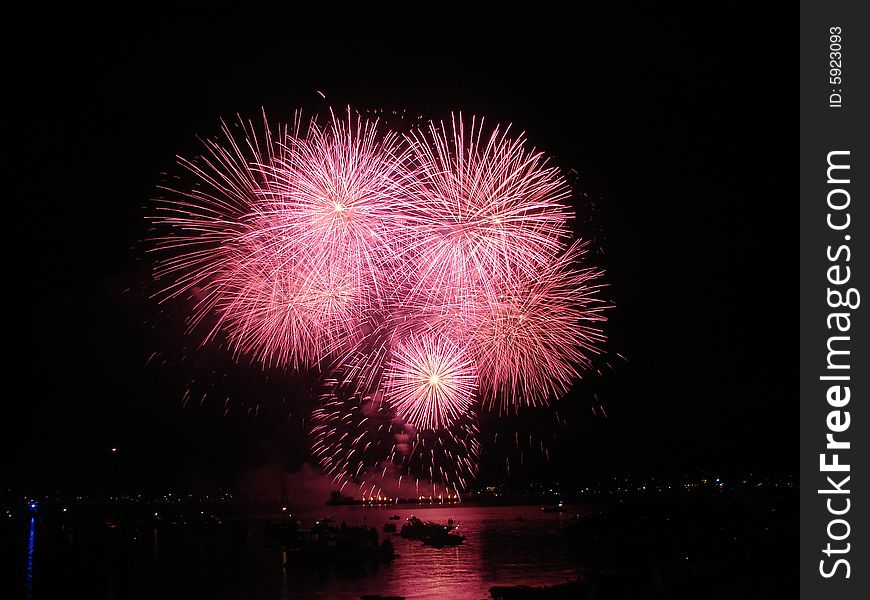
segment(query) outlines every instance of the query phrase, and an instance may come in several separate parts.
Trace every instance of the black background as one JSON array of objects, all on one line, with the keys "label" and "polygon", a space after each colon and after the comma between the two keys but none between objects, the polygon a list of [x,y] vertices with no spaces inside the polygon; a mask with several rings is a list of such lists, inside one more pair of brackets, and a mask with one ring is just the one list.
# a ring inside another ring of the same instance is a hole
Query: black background
[{"label": "black background", "polygon": [[[249,396],[278,397],[275,388],[290,389],[288,402],[311,382],[276,374],[264,385],[256,369],[236,367],[216,349],[195,350],[196,341],[181,335],[180,313],[161,316],[144,296],[150,277],[140,241],[147,235],[144,208],[166,173],[176,172],[175,155],[196,153],[197,137],[216,134],[220,117],[257,116],[262,106],[273,119],[289,119],[294,109],[387,109],[444,119],[453,109],[513,124],[565,169],[578,172],[577,234],[594,239],[614,305],[607,328],[610,368],[578,385],[561,408],[569,422],[545,475],[579,480],[625,471],[656,473],[682,469],[790,473],[797,470],[796,360],[797,342],[795,197],[788,168],[797,142],[795,37],[780,15],[664,11],[623,6],[608,12],[533,4],[516,13],[507,4],[488,12],[434,4],[415,10],[347,12],[337,5],[313,5],[284,12],[242,5],[234,9],[148,9],[121,15],[73,10],[11,16],[4,27],[3,160],[5,195],[5,387],[2,468],[7,485],[49,489],[92,485],[157,487],[180,482],[234,484],[240,473],[271,461],[290,469],[305,460],[306,441],[286,422],[287,407],[251,417],[244,411]],[[181,410],[180,398],[190,370],[144,366],[151,352],[185,345],[187,359],[228,371],[235,409],[225,418],[221,398]],[[483,479],[501,477],[500,460],[484,461]],[[608,418],[592,414],[592,392],[606,406]]]}]

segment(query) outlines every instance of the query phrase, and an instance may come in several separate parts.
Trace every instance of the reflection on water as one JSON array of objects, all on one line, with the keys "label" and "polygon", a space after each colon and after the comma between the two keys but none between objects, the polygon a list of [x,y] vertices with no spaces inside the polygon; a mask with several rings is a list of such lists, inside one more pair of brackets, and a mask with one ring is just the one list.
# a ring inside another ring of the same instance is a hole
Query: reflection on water
[{"label": "reflection on water", "polygon": [[[391,562],[351,562],[340,566],[307,560],[265,540],[263,519],[279,515],[227,520],[222,527],[153,528],[146,526],[108,528],[102,520],[75,529],[75,535],[42,535],[37,581],[33,579],[32,564],[36,523],[31,519],[27,555],[27,597],[47,597],[59,594],[97,598],[207,598],[211,600],[238,598],[302,598],[357,599],[369,593],[417,598],[484,599],[492,585],[560,583],[579,575],[578,557],[559,530],[572,518],[571,514],[547,514],[534,507],[367,508],[354,506],[326,507],[316,513],[293,515],[307,526],[317,519],[332,516],[338,524],[374,526],[382,539],[387,535],[399,556]],[[384,523],[402,524],[412,513],[425,520],[447,523],[452,518],[467,541],[458,547],[434,548],[383,531]],[[401,515],[399,522],[388,518],[395,514]]]},{"label": "reflection on water", "polygon": [[36,519],[32,515],[30,518],[25,569],[25,599],[32,600],[33,594],[33,560],[35,544],[35,535]]},{"label": "reflection on water", "polygon": [[[290,589],[289,586],[288,574],[288,570],[286,568],[283,570],[282,577],[281,596],[285,597],[289,596]],[[282,563],[286,565],[288,564],[288,554],[286,550],[282,550]]]},{"label": "reflection on water", "polygon": [[489,598],[488,589],[494,585],[526,584],[537,585],[560,583],[579,575],[579,565],[575,552],[560,531],[572,517],[568,514],[545,514],[537,507],[479,507],[383,510],[369,510],[352,507],[338,507],[330,512],[339,524],[376,526],[380,531],[390,515],[397,514],[401,516],[400,524],[412,513],[423,519],[443,523],[452,518],[458,526],[456,532],[467,539],[461,546],[441,548],[425,546],[420,542],[395,536],[390,537],[400,558],[360,577],[338,572],[329,583],[308,581],[300,571],[291,569],[292,587],[296,594],[287,597],[318,597],[317,590],[328,590],[333,598],[358,598],[362,594],[398,595],[408,598],[450,598],[455,600]]}]

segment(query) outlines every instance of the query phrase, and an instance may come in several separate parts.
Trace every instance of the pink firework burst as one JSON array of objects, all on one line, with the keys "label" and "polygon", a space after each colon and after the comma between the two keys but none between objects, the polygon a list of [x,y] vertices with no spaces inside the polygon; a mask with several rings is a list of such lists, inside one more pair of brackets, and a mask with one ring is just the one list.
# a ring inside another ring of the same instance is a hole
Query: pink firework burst
[{"label": "pink firework burst", "polygon": [[249,121],[238,120],[233,126],[222,121],[221,134],[217,139],[203,140],[204,153],[192,160],[179,157],[178,162],[190,177],[162,187],[167,196],[157,201],[155,213],[148,218],[165,232],[154,239],[154,249],[159,257],[155,270],[155,278],[173,280],[163,288],[163,297],[174,297],[198,288],[202,309],[197,313],[200,318],[211,308],[214,300],[210,284],[224,268],[226,261],[236,260],[238,242],[253,229],[252,216],[256,214],[271,186],[259,165],[274,162],[285,150],[279,142],[285,131],[279,127],[277,140],[264,116],[262,132]]},{"label": "pink firework burst", "polygon": [[312,122],[303,136],[298,123],[292,130],[280,127],[277,139],[266,124],[262,134],[244,122],[239,132],[224,126],[222,139],[205,141],[206,153],[194,160],[179,159],[195,181],[187,188],[167,188],[172,197],[159,203],[154,222],[171,232],[157,241],[157,250],[172,253],[158,264],[157,278],[172,276],[163,293],[168,297],[194,291],[197,299],[192,326],[213,314],[218,318],[205,340],[223,332],[236,352],[250,354],[264,363],[298,368],[309,366],[356,342],[368,310],[379,300],[382,281],[392,271],[388,265],[397,239],[401,239],[400,212],[393,211],[406,170],[401,165],[403,144],[394,133],[380,134],[375,124],[348,115],[346,122],[334,118],[323,128]]},{"label": "pink firework burst", "polygon": [[460,115],[453,118],[449,126],[430,122],[428,131],[416,131],[406,137],[412,150],[415,170],[408,213],[415,234],[401,250],[406,256],[412,289],[431,303],[453,302],[456,295],[471,290],[488,290],[491,279],[533,275],[560,251],[568,234],[566,224],[571,212],[561,203],[569,198],[570,190],[557,168],[548,166],[544,154],[527,148],[523,136],[508,137],[509,128],[485,130],[483,120],[472,119],[469,127]]},{"label": "pink firework burst", "polygon": [[237,353],[250,355],[264,364],[289,366],[299,368],[314,364],[323,358],[352,344],[361,336],[360,324],[364,317],[359,300],[361,294],[354,284],[354,280],[344,271],[328,269],[313,256],[297,253],[289,264],[282,259],[276,265],[256,250],[248,250],[243,258],[227,264],[226,269],[215,282],[217,293],[218,327],[223,329]]},{"label": "pink firework burst", "polygon": [[525,405],[536,406],[562,395],[591,366],[604,341],[605,303],[599,298],[601,272],[587,265],[586,244],[569,242],[569,189],[560,172],[509,128],[485,127],[482,119],[460,117],[400,136],[348,111],[346,115],[303,125],[298,115],[291,127],[255,127],[250,121],[223,126],[220,138],[204,141],[204,153],[193,160],[178,159],[188,177],[166,188],[169,198],[159,201],[151,221],[165,233],[154,242],[164,299],[187,295],[196,299],[189,327],[206,326],[205,341],[220,337],[237,356],[245,354],[265,366],[288,368],[326,367],[334,378],[322,408],[315,412],[315,456],[331,474],[373,489],[392,476],[425,480],[459,492],[475,474],[478,450],[476,420],[480,405],[504,413]]},{"label": "pink firework burst", "polygon": [[263,209],[271,225],[267,230],[277,239],[288,240],[294,249],[319,257],[325,269],[344,271],[352,280],[352,286],[364,293],[357,299],[369,306],[376,305],[382,296],[394,264],[395,249],[402,244],[407,234],[406,217],[403,209],[410,172],[406,167],[409,150],[401,138],[392,132],[381,133],[376,122],[352,116],[349,110],[344,120],[335,116],[323,127],[312,121],[306,136],[293,141],[292,150],[283,154],[274,164],[270,200]]},{"label": "pink firework burst", "polygon": [[599,326],[606,318],[603,313],[607,307],[598,296],[600,271],[580,266],[586,253],[586,244],[575,242],[566,252],[550,262],[536,277],[518,277],[494,282],[495,295],[484,299],[470,316],[468,326],[468,341],[478,367],[481,391],[490,407],[497,407],[500,412],[524,404],[533,405],[544,404],[550,396],[560,396],[567,392],[573,380],[591,365],[591,357],[598,353],[604,336]]},{"label": "pink firework burst", "polygon": [[413,424],[419,429],[437,429],[446,427],[470,410],[474,402],[477,385],[477,374],[473,362],[466,352],[444,338],[433,334],[409,337],[395,347],[384,374],[384,389],[387,402],[396,409],[399,416],[405,421]]}]

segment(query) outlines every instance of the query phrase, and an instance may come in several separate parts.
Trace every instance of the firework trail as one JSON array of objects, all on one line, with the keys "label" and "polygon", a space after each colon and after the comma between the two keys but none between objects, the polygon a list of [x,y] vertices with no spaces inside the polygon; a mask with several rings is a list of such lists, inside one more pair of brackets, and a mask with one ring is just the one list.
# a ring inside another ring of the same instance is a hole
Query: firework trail
[{"label": "firework trail", "polygon": [[419,494],[421,489],[431,489],[434,496],[439,488],[445,493],[461,493],[476,476],[479,453],[479,433],[473,411],[464,415],[449,428],[421,431],[399,418],[379,395],[363,397],[334,393],[338,389],[333,382],[326,385],[331,390],[324,395],[321,407],[313,411],[313,455],[335,483],[356,485],[365,496],[378,495],[382,489],[399,489],[395,493]]},{"label": "firework trail", "polygon": [[[157,201],[154,214],[149,216],[150,222],[168,232],[155,237],[153,250],[159,255],[154,276],[159,280],[171,280],[162,290],[163,297],[173,297],[185,294],[195,288],[206,289],[205,293],[200,293],[202,307],[195,312],[200,319],[212,309],[216,293],[209,289],[211,283],[227,262],[235,260],[235,245],[251,229],[249,223],[250,215],[255,214],[264,194],[268,193],[270,185],[257,166],[271,162],[284,151],[265,118],[261,132],[253,123],[240,120],[233,126],[222,121],[221,134],[217,139],[203,141],[203,153],[193,160],[178,157],[179,164],[193,182],[185,187],[180,179],[176,184],[160,186],[168,196]],[[279,128],[278,137],[283,137]]]},{"label": "firework trail", "polygon": [[219,311],[218,326],[222,328],[236,353],[249,355],[267,365],[283,365],[298,368],[313,364],[362,337],[359,324],[364,316],[359,300],[361,293],[346,272],[320,267],[317,258],[307,253],[295,253],[291,268],[283,268],[259,256],[263,252],[258,248],[247,248],[244,256],[228,264],[215,282],[220,291],[216,306]]}]

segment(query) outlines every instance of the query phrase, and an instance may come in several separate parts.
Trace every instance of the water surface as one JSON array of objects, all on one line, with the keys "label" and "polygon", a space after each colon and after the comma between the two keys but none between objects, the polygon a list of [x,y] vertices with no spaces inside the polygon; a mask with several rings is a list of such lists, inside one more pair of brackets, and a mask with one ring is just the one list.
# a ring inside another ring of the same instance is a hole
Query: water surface
[{"label": "water surface", "polygon": [[[307,598],[343,600],[373,594],[401,596],[407,598],[449,598],[455,600],[490,598],[489,588],[495,585],[540,585],[560,583],[580,576],[581,565],[569,537],[559,531],[571,521],[576,508],[564,513],[543,513],[539,507],[477,507],[473,506],[368,508],[357,506],[324,507],[315,511],[292,515],[306,526],[328,515],[338,524],[373,526],[392,541],[399,556],[391,562],[378,564],[320,565],[289,558],[281,546],[265,542],[263,518],[280,519],[280,514],[227,518],[225,527],[211,529],[131,528],[108,529],[100,520],[88,527],[76,526],[62,531],[49,523],[29,522],[12,548],[20,560],[20,569],[14,569],[21,583],[20,590],[25,598],[57,597],[122,598],[284,599]],[[462,546],[438,549],[382,531],[385,523],[401,524],[412,514],[426,520],[446,523],[451,517],[466,540]],[[246,540],[229,533],[241,529],[249,531]],[[396,513],[402,520],[388,520]]]}]

